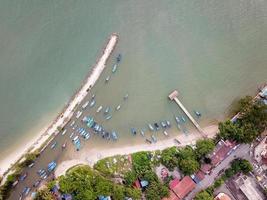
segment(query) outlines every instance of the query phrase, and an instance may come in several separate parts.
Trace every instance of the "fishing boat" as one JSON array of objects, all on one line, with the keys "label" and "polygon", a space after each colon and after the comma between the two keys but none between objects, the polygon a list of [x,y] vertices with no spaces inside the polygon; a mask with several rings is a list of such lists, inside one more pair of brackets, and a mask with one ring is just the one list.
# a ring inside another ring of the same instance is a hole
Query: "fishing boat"
[{"label": "fishing boat", "polygon": [[154,127],[150,124],[148,124],[149,129],[152,131],[154,131]]},{"label": "fishing boat", "polygon": [[112,118],[112,115],[109,115],[104,119],[109,120]]},{"label": "fishing boat", "polygon": [[136,136],[137,132],[135,128],[131,128],[131,131],[134,136],[135,134]]},{"label": "fishing boat", "polygon": [[161,124],[162,128],[167,128],[167,125],[165,121],[161,121]]},{"label": "fishing boat", "polygon": [[19,180],[21,181],[25,180],[28,174],[26,173],[24,174],[21,176],[20,176]]},{"label": "fishing boat", "polygon": [[117,111],[120,110],[121,106],[122,105],[118,105],[116,108]]},{"label": "fishing boat", "polygon": [[51,149],[54,149],[56,147],[57,143],[56,141],[51,145]]},{"label": "fishing boat", "polygon": [[159,130],[160,127],[159,127],[158,123],[154,123],[154,125],[157,131],[158,130]]},{"label": "fishing boat", "polygon": [[146,140],[145,141],[150,144],[152,144],[152,141],[151,140],[146,138]]},{"label": "fishing boat", "polygon": [[62,149],[65,149],[66,148],[66,144],[65,142],[62,146]]},{"label": "fishing boat", "polygon": [[201,117],[201,113],[197,111],[194,111],[194,112],[197,117]]},{"label": "fishing boat", "polygon": [[87,109],[85,108],[89,105],[89,101],[87,101],[82,105],[82,109]]},{"label": "fishing boat", "polygon": [[70,136],[70,139],[74,136],[74,132],[72,132]]},{"label": "fishing boat", "polygon": [[124,94],[126,95],[122,98],[125,100],[127,100],[129,96],[128,94]]},{"label": "fishing boat", "polygon": [[121,56],[122,58],[121,54],[118,54],[117,58],[116,56],[116,61],[118,64],[121,60]]},{"label": "fishing boat", "polygon": [[168,134],[166,130],[164,130],[163,133],[165,136],[168,136]]},{"label": "fishing boat", "polygon": [[182,120],[185,124],[186,120],[182,115],[181,117]]},{"label": "fishing boat", "polygon": [[104,114],[108,114],[110,111],[110,107],[106,107],[105,112],[104,110]]},{"label": "fishing boat", "polygon": [[90,104],[89,106],[92,107],[95,105],[96,101],[93,99]]},{"label": "fishing boat", "polygon": [[107,76],[105,80],[105,83],[109,83],[108,82],[110,78],[110,76]]},{"label": "fishing boat", "polygon": [[157,139],[155,135],[152,135],[151,137],[153,142],[156,143],[157,141]]},{"label": "fishing boat", "polygon": [[72,127],[75,123],[76,121],[75,120],[71,122],[70,127]]},{"label": "fishing boat", "polygon": [[175,116],[175,119],[178,125],[180,122],[180,120],[178,116]]},{"label": "fishing boat", "polygon": [[87,140],[90,138],[90,134],[88,132],[84,135],[84,139]]},{"label": "fishing boat", "polygon": [[56,167],[57,165],[55,161],[53,161],[49,163],[48,166],[48,170],[47,168],[48,172],[52,172]]},{"label": "fishing boat", "polygon": [[117,69],[117,64],[114,64],[112,69],[112,73],[115,73]]},{"label": "fishing boat", "polygon": [[41,182],[41,180],[37,180],[33,185],[33,187],[38,187]]},{"label": "fishing boat", "polygon": [[93,94],[91,98],[94,99],[95,98],[95,94]]},{"label": "fishing boat", "polygon": [[177,127],[181,132],[181,125],[179,124],[178,123]]},{"label": "fishing boat", "polygon": [[170,121],[166,120],[166,123],[168,127],[171,127],[171,125]]},{"label": "fishing boat", "polygon": [[144,138],[145,134],[144,129],[143,131],[141,128],[140,133]]},{"label": "fishing boat", "polygon": [[83,112],[82,111],[78,111],[76,114],[76,118],[78,119],[82,114]]},{"label": "fishing boat", "polygon": [[67,130],[65,129],[62,133],[62,135],[65,135]]},{"label": "fishing boat", "polygon": [[174,141],[175,143],[180,144],[182,143],[177,139],[175,137]]},{"label": "fishing boat", "polygon": [[96,112],[99,113],[102,109],[104,107],[100,106],[99,106]]},{"label": "fishing boat", "polygon": [[114,131],[112,131],[111,134],[113,140],[117,140],[118,138],[117,133]]}]

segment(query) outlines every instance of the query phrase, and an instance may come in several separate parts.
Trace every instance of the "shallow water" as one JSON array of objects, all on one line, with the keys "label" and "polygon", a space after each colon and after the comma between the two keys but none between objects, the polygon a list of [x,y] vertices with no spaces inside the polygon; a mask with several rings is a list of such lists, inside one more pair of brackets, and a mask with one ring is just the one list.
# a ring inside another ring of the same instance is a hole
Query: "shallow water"
[{"label": "shallow water", "polygon": [[[242,95],[249,94],[254,94],[257,87],[267,80],[267,15],[267,1],[215,1],[208,0],[204,1],[145,1],[78,1],[39,1],[29,2],[1,1],[0,12],[0,95],[1,102],[0,109],[0,159],[4,158],[16,145],[23,145],[29,137],[38,134],[37,130],[51,122],[77,88],[99,55],[109,35],[113,32],[118,32],[120,39],[114,55],[121,51],[123,57],[122,62],[108,84],[103,81],[110,72],[115,58],[109,60],[107,68],[94,89],[97,100],[97,105],[108,105],[114,107],[121,103],[122,109],[113,115],[112,119],[107,122],[103,119],[103,115],[94,115],[98,121],[103,121],[106,127],[117,130],[123,140],[127,142],[130,127],[143,128],[147,123],[167,119],[172,119],[174,114],[180,111],[176,105],[167,99],[168,94],[174,89],[178,89],[180,93],[179,97],[189,111],[198,110],[204,115],[199,124],[204,126],[214,120],[220,120],[225,117],[231,104]],[[123,102],[122,98],[125,93],[129,93],[129,98],[127,102]]]}]

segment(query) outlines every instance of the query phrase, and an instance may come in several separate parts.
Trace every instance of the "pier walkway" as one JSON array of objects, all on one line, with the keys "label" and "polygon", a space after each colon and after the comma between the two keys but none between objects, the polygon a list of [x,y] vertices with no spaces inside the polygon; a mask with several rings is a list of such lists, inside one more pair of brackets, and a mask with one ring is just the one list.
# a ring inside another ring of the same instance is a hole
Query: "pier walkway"
[{"label": "pier walkway", "polygon": [[178,92],[179,91],[175,90],[168,96],[170,100],[174,100],[187,116],[191,121],[193,124],[201,134],[203,137],[207,137],[207,136],[203,130],[200,126],[187,110],[179,100],[178,97]]}]

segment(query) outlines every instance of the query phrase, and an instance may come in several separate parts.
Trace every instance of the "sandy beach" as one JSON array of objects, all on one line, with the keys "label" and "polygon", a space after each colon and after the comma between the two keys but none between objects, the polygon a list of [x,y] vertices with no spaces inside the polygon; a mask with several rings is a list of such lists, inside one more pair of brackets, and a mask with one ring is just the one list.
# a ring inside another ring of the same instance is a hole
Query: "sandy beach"
[{"label": "sandy beach", "polygon": [[[182,143],[179,146],[193,145],[199,138],[203,137],[197,132],[190,132],[186,137],[183,133],[175,137],[171,137],[165,140],[158,141],[157,143],[149,144],[145,143],[141,144],[124,146],[116,148],[108,148],[103,147],[91,148],[85,151],[80,153],[78,158],[73,159],[64,161],[58,165],[55,172],[55,176],[57,177],[64,174],[70,168],[76,165],[81,164],[87,164],[92,167],[98,160],[108,157],[116,155],[125,155],[133,153],[140,151],[149,151],[162,150],[169,147],[177,145],[175,144],[173,139],[176,138]],[[218,131],[218,125],[212,125],[202,128],[209,138],[213,138]]]},{"label": "sandy beach", "polygon": [[109,39],[106,45],[100,58],[94,66],[78,91],[70,100],[63,110],[53,122],[49,126],[45,128],[38,134],[27,143],[22,145],[0,162],[0,175],[5,174],[11,166],[13,164],[20,160],[25,153],[32,152],[40,148],[48,139],[50,137],[54,134],[55,136],[58,132],[58,128],[64,127],[69,120],[71,118],[75,111],[76,106],[79,105],[84,98],[97,81],[100,76],[106,65],[107,60],[111,54],[117,43],[118,39],[118,34],[112,34]]}]

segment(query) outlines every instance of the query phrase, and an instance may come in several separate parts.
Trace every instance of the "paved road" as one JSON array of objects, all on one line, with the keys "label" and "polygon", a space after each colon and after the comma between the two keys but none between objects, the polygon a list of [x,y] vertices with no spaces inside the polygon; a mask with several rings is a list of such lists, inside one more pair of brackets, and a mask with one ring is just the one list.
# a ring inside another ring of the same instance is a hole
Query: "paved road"
[{"label": "paved road", "polygon": [[242,144],[224,160],[215,168],[213,169],[211,174],[210,175],[206,175],[205,177],[196,187],[185,199],[188,200],[192,200],[197,193],[202,190],[206,188],[211,185],[218,176],[218,175],[220,171],[229,167],[232,160],[239,157],[239,158],[243,158],[249,160],[250,160],[249,151],[250,145],[244,144]]}]

